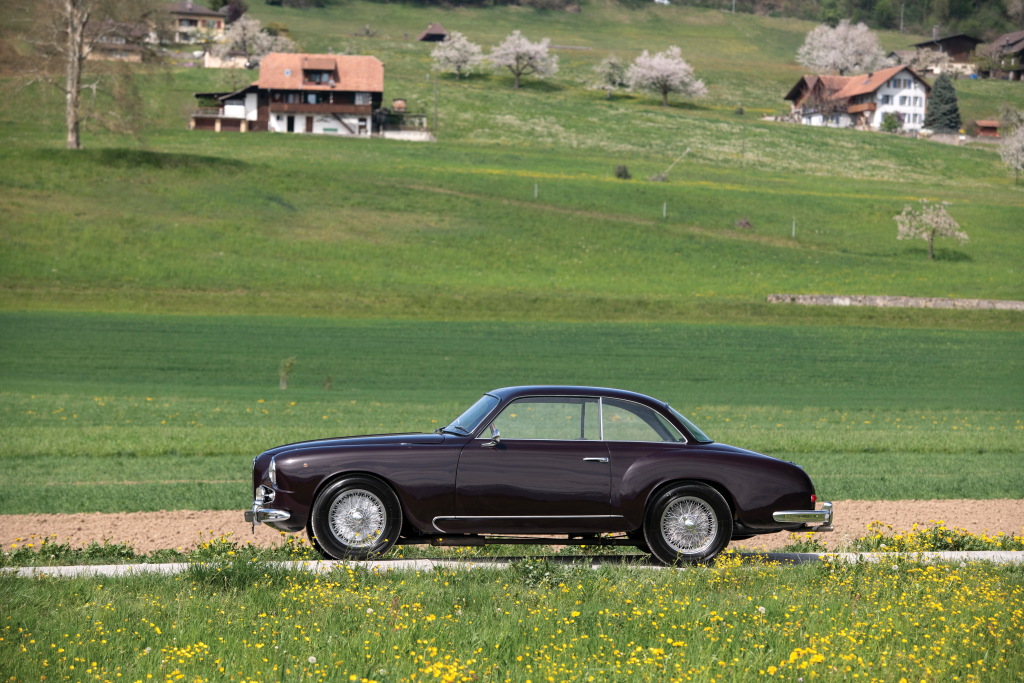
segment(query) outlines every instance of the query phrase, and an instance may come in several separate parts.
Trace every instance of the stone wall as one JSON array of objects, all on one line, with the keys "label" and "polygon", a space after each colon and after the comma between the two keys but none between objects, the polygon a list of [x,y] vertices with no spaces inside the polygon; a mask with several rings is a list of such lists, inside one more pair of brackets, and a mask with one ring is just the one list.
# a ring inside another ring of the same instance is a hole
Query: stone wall
[{"label": "stone wall", "polygon": [[897,296],[847,295],[812,295],[772,294],[767,297],[768,303],[789,303],[805,305],[834,306],[857,306],[887,308],[920,308],[982,310],[1001,310],[1024,311],[1024,301],[994,300],[978,299],[924,298]]}]

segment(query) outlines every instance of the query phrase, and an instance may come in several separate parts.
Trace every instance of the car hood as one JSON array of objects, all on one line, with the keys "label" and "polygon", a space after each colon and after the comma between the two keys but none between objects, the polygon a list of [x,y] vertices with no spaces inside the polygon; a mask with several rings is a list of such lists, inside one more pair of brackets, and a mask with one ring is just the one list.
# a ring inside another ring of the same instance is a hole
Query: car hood
[{"label": "car hood", "polygon": [[433,433],[401,433],[399,434],[384,434],[338,437],[305,441],[278,446],[267,451],[265,453],[276,454],[289,451],[309,448],[328,449],[336,447],[359,446],[376,446],[412,444],[419,445],[435,445],[445,442],[445,435]]}]

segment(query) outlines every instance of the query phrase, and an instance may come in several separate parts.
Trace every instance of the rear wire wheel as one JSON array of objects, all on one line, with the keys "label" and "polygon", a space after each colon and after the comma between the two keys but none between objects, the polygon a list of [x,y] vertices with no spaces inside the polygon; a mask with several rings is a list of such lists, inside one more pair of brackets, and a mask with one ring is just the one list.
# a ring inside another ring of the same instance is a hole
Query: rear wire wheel
[{"label": "rear wire wheel", "polygon": [[649,504],[645,514],[644,533],[651,555],[665,564],[709,562],[725,548],[731,538],[733,526],[731,510],[727,502],[719,492],[707,485],[694,483],[673,486],[658,494]]},{"label": "rear wire wheel", "polygon": [[398,539],[402,522],[401,505],[391,488],[376,479],[363,476],[354,476],[341,479],[331,484],[317,496],[312,508],[307,532],[314,547],[328,558],[342,560],[362,560],[382,555],[392,548]]}]

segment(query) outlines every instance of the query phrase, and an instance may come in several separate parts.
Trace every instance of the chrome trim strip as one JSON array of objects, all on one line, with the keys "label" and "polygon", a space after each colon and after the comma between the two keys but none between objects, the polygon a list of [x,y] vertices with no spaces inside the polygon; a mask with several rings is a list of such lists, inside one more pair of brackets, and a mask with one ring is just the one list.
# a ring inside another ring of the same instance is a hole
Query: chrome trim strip
[{"label": "chrome trim strip", "polygon": [[438,520],[496,520],[500,519],[504,520],[509,519],[611,519],[622,518],[622,515],[547,515],[513,516],[438,516],[432,519],[432,525],[440,532],[445,533],[449,533],[437,526]]}]

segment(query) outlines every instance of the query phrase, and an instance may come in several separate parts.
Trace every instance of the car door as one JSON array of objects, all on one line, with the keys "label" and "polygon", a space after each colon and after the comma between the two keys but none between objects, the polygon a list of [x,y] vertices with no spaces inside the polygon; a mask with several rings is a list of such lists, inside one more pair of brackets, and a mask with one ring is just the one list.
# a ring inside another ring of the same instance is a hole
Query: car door
[{"label": "car door", "polygon": [[485,427],[483,433],[466,445],[461,454],[457,473],[455,509],[457,520],[446,521],[444,529],[497,533],[516,531],[582,532],[603,530],[607,526],[610,497],[610,469],[608,448],[600,438],[600,408],[598,399],[589,397],[545,397],[525,397],[511,403]]}]

